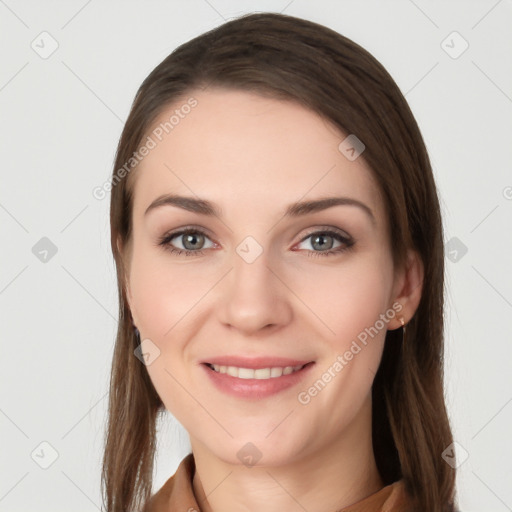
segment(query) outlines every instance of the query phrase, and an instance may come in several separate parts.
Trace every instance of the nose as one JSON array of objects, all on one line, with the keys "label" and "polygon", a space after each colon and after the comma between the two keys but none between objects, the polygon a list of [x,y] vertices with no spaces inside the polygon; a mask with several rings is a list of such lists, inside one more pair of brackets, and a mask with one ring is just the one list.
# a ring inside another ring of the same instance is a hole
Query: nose
[{"label": "nose", "polygon": [[217,308],[219,319],[223,324],[235,329],[246,335],[251,335],[262,331],[275,330],[287,324],[292,319],[292,310],[290,300],[291,290],[286,287],[282,276],[272,268],[269,259],[265,251],[251,262],[235,252],[232,258],[232,269],[221,282],[219,302]]}]

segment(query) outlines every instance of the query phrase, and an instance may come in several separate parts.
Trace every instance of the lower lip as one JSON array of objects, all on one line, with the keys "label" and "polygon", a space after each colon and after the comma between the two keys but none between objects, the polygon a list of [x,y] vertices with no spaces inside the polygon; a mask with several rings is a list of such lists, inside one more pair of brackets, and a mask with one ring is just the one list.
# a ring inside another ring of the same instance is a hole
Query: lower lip
[{"label": "lower lip", "polygon": [[215,371],[205,364],[201,365],[215,386],[221,391],[229,395],[240,398],[251,399],[258,399],[265,398],[285,390],[299,383],[309,372],[314,363],[309,363],[301,369],[288,375],[266,379],[243,379],[229,375],[226,373],[220,373]]}]

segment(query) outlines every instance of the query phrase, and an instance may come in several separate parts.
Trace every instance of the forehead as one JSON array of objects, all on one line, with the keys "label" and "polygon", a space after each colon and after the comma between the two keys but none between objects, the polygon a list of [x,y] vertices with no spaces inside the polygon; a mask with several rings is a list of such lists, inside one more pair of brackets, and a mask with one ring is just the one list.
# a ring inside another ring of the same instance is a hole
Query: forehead
[{"label": "forehead", "polygon": [[[378,218],[382,217],[383,208],[380,192],[370,169],[361,157],[351,161],[343,155],[338,146],[348,136],[331,123],[314,112],[295,102],[272,99],[244,91],[220,89],[209,89],[205,91],[192,91],[189,96],[165,108],[154,122],[144,138],[151,137],[154,146],[138,165],[136,173],[134,215],[141,214],[151,201],[162,194],[175,193],[207,198],[234,214],[237,208],[250,208],[256,213],[261,209],[262,214],[270,209],[281,210],[282,206],[298,201],[329,195],[340,195],[353,197],[371,206]],[[186,102],[192,97],[196,106],[183,107],[194,103]]]}]

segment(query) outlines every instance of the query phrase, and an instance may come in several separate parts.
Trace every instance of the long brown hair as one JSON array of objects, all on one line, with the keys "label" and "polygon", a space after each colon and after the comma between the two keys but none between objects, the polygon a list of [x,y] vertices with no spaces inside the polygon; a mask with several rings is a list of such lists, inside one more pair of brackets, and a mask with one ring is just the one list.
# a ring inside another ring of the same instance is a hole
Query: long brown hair
[{"label": "long brown hair", "polygon": [[133,354],[137,344],[125,291],[125,248],[131,237],[134,176],[137,170],[126,167],[156,118],[166,107],[210,85],[254,92],[277,99],[293,100],[313,110],[337,126],[343,133],[356,135],[366,146],[362,156],[371,168],[382,192],[391,229],[391,246],[396,267],[404,266],[407,249],[417,250],[424,265],[424,279],[421,301],[415,314],[408,324],[406,344],[401,343],[401,329],[387,332],[383,357],[373,385],[373,444],[377,467],[386,486],[403,477],[408,493],[414,498],[414,511],[435,512],[454,511],[456,472],[442,459],[442,453],[453,441],[443,393],[443,350],[444,266],[443,228],[437,192],[427,151],[418,126],[404,97],[390,75],[372,55],[351,40],[319,24],[282,14],[256,13],[234,19],[178,47],[151,72],[138,90],[118,145],[111,188],[111,244],[117,270],[119,302],[119,323],[112,365],[108,422],[103,463],[102,488],[107,512],[125,512],[142,508],[151,494],[157,418],[165,408],[149,378],[146,368]]}]

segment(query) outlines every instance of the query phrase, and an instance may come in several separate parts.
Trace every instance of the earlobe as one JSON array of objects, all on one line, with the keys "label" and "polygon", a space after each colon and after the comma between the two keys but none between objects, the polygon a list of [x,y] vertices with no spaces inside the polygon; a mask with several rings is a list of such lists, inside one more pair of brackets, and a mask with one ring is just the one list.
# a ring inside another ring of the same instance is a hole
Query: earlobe
[{"label": "earlobe", "polygon": [[398,302],[402,307],[395,320],[396,325],[392,328],[398,328],[402,326],[401,319],[406,325],[414,315],[417,309],[421,299],[423,287],[424,269],[423,263],[419,254],[415,251],[409,249],[405,273],[402,278],[401,288],[395,298],[394,302]]}]

